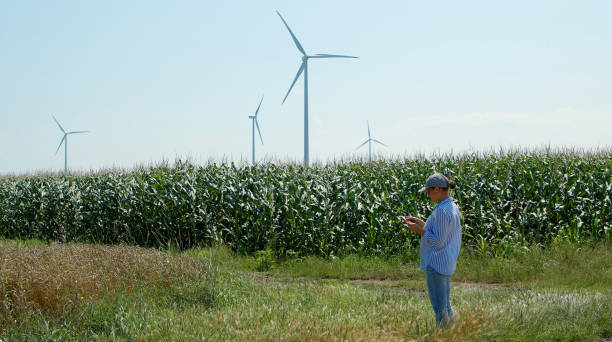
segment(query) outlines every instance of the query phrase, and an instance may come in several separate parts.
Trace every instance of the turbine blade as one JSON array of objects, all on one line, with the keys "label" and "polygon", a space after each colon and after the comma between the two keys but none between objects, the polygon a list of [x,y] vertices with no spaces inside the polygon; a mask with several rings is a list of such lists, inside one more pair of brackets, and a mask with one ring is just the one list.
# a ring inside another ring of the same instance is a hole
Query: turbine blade
[{"label": "turbine blade", "polygon": [[306,53],[294,34],[284,19],[278,11],[276,11],[276,12],[281,19],[291,35],[295,44],[300,52],[305,56],[306,56]]},{"label": "turbine blade", "polygon": [[303,61],[301,65],[291,85],[282,102],[284,104],[285,101],[293,87],[299,77],[303,71],[305,67],[305,63],[307,62]]},{"label": "turbine blade", "polygon": [[358,58],[360,57],[352,56],[343,55],[325,54],[317,54],[313,56],[307,56],[310,58]]},{"label": "turbine blade", "polygon": [[74,134],[83,133],[87,133],[91,131],[71,131],[66,134]]},{"label": "turbine blade", "polygon": [[263,146],[263,141],[259,125],[258,126],[258,122],[256,118],[255,117],[255,122],[258,133],[262,144]]},{"label": "turbine blade", "polygon": [[262,103],[264,97],[262,94],[262,97],[255,113],[255,117],[257,117],[258,112]]},{"label": "turbine blade", "polygon": [[371,140],[369,139],[367,140],[356,148],[356,150],[357,150],[366,144]]},{"label": "turbine blade", "polygon": [[387,145],[375,139],[373,139],[371,140],[382,145],[388,147]]},{"label": "turbine blade", "polygon": [[66,132],[55,117],[52,114],[52,116],[56,123],[63,133],[67,133]]},{"label": "turbine blade", "polygon": [[57,150],[56,151],[55,153],[56,155],[59,150],[64,141],[65,141],[66,137],[67,134],[64,134],[64,135],[58,146]]},{"label": "turbine blade", "polygon": [[371,136],[369,123],[367,120],[368,132],[368,137],[371,138]]}]

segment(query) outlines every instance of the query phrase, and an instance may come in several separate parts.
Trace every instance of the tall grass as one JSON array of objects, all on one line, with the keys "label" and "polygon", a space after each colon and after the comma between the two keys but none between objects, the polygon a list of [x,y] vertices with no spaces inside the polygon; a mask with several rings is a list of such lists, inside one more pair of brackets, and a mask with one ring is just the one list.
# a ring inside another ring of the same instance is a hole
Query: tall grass
[{"label": "tall grass", "polygon": [[107,298],[111,300],[118,294],[128,294],[136,290],[160,288],[177,289],[187,283],[203,284],[205,292],[198,296],[209,296],[208,301],[213,301],[215,275],[214,270],[209,263],[185,257],[173,257],[157,250],[121,245],[112,247],[100,245],[68,244],[24,244],[11,241],[0,242],[0,332],[9,325],[19,325],[25,322],[33,312],[41,312],[50,317],[57,317],[69,315],[82,309],[83,304]]},{"label": "tall grass", "polygon": [[[18,325],[11,321],[0,321],[0,338],[4,341],[173,341],[196,340],[253,341],[373,341],[598,341],[612,336],[612,295],[609,275],[600,276],[609,271],[612,249],[603,243],[577,244],[560,241],[552,243],[552,249],[531,246],[524,256],[538,256],[552,270],[542,276],[539,266],[518,253],[498,255],[478,252],[462,255],[457,275],[465,282],[453,279],[451,295],[457,321],[450,329],[436,330],[433,314],[426,291],[422,271],[416,270],[418,263],[409,256],[394,258],[351,256],[341,258],[305,257],[301,259],[273,260],[273,267],[268,272],[256,272],[258,256],[241,256],[224,247],[203,248],[177,253],[173,251],[161,252],[118,245],[113,252],[103,253],[111,271],[122,265],[136,273],[134,277],[118,277],[130,291],[108,288],[107,296],[91,295],[77,306],[59,313],[32,308]],[[91,251],[78,244],[25,245],[13,242],[0,242],[0,250],[11,250],[12,260],[23,253],[56,254],[41,269],[60,274],[70,271],[76,280],[96,274],[98,267],[73,265],[90,265],[89,256],[105,246],[91,246]],[[192,272],[192,268],[219,269],[214,286],[214,306],[204,299],[211,288]],[[497,279],[499,272],[495,262],[485,265],[483,260],[501,258],[515,267],[501,269],[506,275],[503,285],[482,283]],[[573,279],[590,278],[574,287],[568,287],[562,276],[570,270],[577,272]],[[485,266],[476,280],[474,270],[466,265]],[[402,278],[391,281],[383,279],[381,271]],[[594,254],[600,254],[580,269],[575,267]],[[333,273],[307,273],[320,267]],[[113,260],[130,260],[144,267],[134,268],[129,261],[117,262]],[[521,268],[537,270],[526,277]],[[346,280],[326,278],[334,274],[340,275]],[[521,275],[517,278],[510,275],[517,269]],[[370,277],[370,281],[351,280]],[[176,270],[168,275],[168,267]],[[49,274],[46,278],[62,278]],[[85,251],[73,254],[72,249]],[[135,278],[143,279],[141,286]],[[62,261],[67,256],[72,262]]]}]

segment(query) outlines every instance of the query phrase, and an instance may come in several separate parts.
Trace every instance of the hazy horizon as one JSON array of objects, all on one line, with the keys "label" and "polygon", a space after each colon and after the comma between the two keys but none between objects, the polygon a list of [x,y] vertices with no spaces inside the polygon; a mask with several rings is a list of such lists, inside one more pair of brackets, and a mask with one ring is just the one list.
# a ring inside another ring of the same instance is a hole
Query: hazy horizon
[{"label": "hazy horizon", "polygon": [[[475,149],[460,151],[441,151],[417,152],[401,155],[378,155],[372,154],[372,162],[395,162],[405,160],[441,160],[449,158],[475,157],[486,158],[490,156],[527,155],[542,155],[546,154],[553,155],[565,154],[566,155],[591,156],[612,155],[612,146],[604,146],[585,148],[581,148],[573,146],[558,146],[554,147],[542,145],[529,147],[517,146],[499,146],[486,149]],[[211,164],[228,166],[232,164],[239,168],[251,166],[251,158],[235,160],[228,157],[198,161],[190,156],[178,156],[172,160],[167,158],[138,163],[128,166],[113,165],[95,169],[69,170],[68,174],[77,176],[103,173],[124,172],[128,173],[136,171],[164,167],[175,168],[180,164],[187,164],[197,167],[206,167]],[[311,160],[310,167],[316,167],[346,163],[368,163],[368,155],[342,155],[324,160]],[[63,169],[40,169],[17,173],[0,173],[0,178],[23,177],[46,175],[64,175]],[[303,160],[299,158],[290,159],[273,157],[264,157],[257,162],[258,165],[272,164],[279,165],[290,165],[303,166]]]}]

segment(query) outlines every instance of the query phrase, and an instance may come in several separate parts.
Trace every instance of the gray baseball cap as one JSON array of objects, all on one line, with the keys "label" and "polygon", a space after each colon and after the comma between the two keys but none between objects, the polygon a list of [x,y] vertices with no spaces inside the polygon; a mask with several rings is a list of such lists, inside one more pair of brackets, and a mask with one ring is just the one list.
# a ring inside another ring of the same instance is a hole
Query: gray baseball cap
[{"label": "gray baseball cap", "polygon": [[439,173],[435,173],[426,179],[425,186],[418,191],[422,193],[427,191],[425,190],[428,188],[438,187],[441,188],[448,188],[449,186],[449,182],[447,178],[443,174]]}]

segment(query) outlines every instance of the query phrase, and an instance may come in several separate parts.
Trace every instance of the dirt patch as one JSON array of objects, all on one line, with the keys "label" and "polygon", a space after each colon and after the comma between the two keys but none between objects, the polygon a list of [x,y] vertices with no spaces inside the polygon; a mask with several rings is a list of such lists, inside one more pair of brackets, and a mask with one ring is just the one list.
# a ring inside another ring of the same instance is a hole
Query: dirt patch
[{"label": "dirt patch", "polygon": [[[377,291],[390,291],[403,294],[425,296],[427,292],[425,279],[404,279],[400,280],[392,279],[350,279],[328,278],[297,277],[293,278],[278,277],[263,273],[255,273],[247,272],[257,280],[276,285],[286,286],[290,283],[303,285],[309,287],[323,287],[327,286],[329,282],[344,283],[360,287],[366,290]],[[459,282],[451,282],[452,288],[457,288],[479,290],[496,290],[513,287],[507,284],[494,283]]]},{"label": "dirt patch", "polygon": [[[370,285],[389,286],[396,286],[400,287],[405,286],[409,286],[415,284],[423,284],[426,282],[423,280],[401,280],[379,279],[358,279],[354,280],[349,280],[350,283],[358,285],[362,285],[366,284]],[[486,283],[464,282],[451,282],[451,286],[456,287],[475,287],[495,289],[507,288],[510,287],[509,285],[500,283]]]},{"label": "dirt patch", "polygon": [[513,287],[507,284],[499,283],[488,283],[466,282],[451,282],[452,287],[453,286],[460,287],[478,287],[483,288],[481,287],[492,289],[498,289],[508,288]]},{"label": "dirt patch", "polygon": [[399,286],[400,282],[403,282],[398,280],[380,279],[356,279],[354,280],[349,280],[350,283],[359,285],[363,284],[367,284],[385,286]]}]

